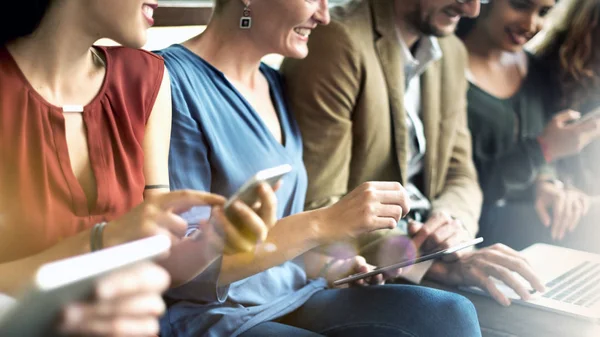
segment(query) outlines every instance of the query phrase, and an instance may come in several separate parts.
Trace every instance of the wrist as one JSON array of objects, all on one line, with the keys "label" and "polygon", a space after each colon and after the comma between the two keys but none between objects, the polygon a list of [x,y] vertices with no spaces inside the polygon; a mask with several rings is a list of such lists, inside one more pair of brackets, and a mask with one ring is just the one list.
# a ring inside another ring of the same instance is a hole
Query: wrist
[{"label": "wrist", "polygon": [[[112,247],[121,244],[121,242],[117,239],[117,235],[114,234],[115,227],[114,223],[111,221],[112,222],[107,222],[104,226],[102,237],[103,247]],[[94,228],[92,228],[90,232],[90,236],[93,234]]]},{"label": "wrist", "polygon": [[550,148],[549,143],[545,138],[544,136],[537,136],[537,141],[540,146],[542,154],[546,162],[546,163],[550,163],[554,160],[551,149]]},{"label": "wrist", "polygon": [[328,221],[328,216],[330,208],[326,207],[309,212],[309,224],[308,229],[309,231],[308,236],[312,241],[319,245],[328,244],[335,240],[332,239],[328,229],[329,222]]}]

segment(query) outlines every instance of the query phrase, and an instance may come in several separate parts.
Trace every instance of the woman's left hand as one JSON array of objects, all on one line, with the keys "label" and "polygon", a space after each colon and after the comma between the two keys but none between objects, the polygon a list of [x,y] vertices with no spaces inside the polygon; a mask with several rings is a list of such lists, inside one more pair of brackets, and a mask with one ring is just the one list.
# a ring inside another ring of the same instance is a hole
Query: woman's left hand
[{"label": "woman's left hand", "polygon": [[[369,272],[376,268],[375,266],[368,264],[363,256],[355,256],[347,259],[338,259],[331,261],[324,275],[329,285],[332,286],[333,282],[339,279],[355,274]],[[356,281],[347,285],[340,286],[340,288],[345,287],[375,285],[381,285],[385,283],[385,280],[382,274],[379,274],[374,276]]]}]

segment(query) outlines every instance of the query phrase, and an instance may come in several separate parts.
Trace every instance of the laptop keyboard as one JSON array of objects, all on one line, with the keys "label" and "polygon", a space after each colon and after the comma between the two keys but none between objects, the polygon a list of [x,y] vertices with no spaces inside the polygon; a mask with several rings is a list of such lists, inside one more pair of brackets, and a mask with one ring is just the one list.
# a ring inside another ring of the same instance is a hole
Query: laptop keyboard
[{"label": "laptop keyboard", "polygon": [[543,296],[550,299],[579,306],[590,308],[600,301],[600,263],[594,262],[586,261],[568,271],[546,284],[548,290]]}]

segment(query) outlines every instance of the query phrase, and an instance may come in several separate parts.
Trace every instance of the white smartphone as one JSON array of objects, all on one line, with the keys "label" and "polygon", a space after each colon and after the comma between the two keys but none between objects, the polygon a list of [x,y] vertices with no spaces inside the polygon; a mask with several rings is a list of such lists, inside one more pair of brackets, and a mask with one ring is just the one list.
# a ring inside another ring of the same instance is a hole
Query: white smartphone
[{"label": "white smartphone", "polygon": [[430,260],[437,259],[447,255],[452,254],[458,251],[478,244],[484,241],[481,237],[457,245],[452,247],[416,258],[404,261],[383,267],[379,267],[370,272],[356,274],[334,281],[333,285],[338,286],[344,284],[349,283],[383,273],[387,271],[392,271],[412,265]]},{"label": "white smartphone", "polygon": [[134,265],[143,261],[148,261],[168,252],[172,243],[167,236],[159,235],[139,240],[121,245],[43,265],[37,272],[34,277],[33,283],[23,297],[0,317],[0,336],[38,337],[43,336],[54,336],[52,332],[58,316],[65,305],[80,300],[84,300],[92,294],[96,282],[102,277],[112,272]]},{"label": "white smartphone", "polygon": [[278,181],[282,179],[287,173],[291,172],[292,168],[290,164],[285,164],[279,166],[259,171],[242,185],[234,195],[229,198],[225,205],[225,212],[235,201],[239,200],[250,206],[251,206],[259,200],[257,189],[260,183],[266,183],[272,187],[276,185]]},{"label": "white smartphone", "polygon": [[[250,206],[251,206],[259,200],[257,189],[260,183],[266,183],[273,187],[288,173],[292,171],[292,167],[288,164],[284,164],[279,166],[259,171],[245,182],[226,202],[224,207],[225,213],[229,215],[228,210],[235,201],[239,200]],[[206,217],[206,213],[197,213],[191,210],[182,215],[185,220],[189,223],[197,223],[202,220],[202,217]],[[190,236],[192,239],[197,240],[202,236],[202,230],[195,230]]]}]

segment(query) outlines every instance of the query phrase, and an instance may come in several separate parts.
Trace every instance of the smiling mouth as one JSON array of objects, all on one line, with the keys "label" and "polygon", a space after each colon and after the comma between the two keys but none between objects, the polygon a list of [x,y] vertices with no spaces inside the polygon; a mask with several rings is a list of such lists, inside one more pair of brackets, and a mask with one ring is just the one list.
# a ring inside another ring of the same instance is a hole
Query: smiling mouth
[{"label": "smiling mouth", "polygon": [[148,21],[152,21],[153,24],[153,16],[155,8],[159,7],[157,5],[149,4],[144,4],[142,8],[143,14],[146,18]]},{"label": "smiling mouth", "polygon": [[294,28],[294,32],[295,32],[299,35],[303,37],[308,38],[310,35],[312,30],[308,28]]},{"label": "smiling mouth", "polygon": [[522,45],[526,43],[531,40],[532,36],[529,34],[524,34],[511,31],[513,30],[507,29],[507,31],[513,42],[519,45]]}]

